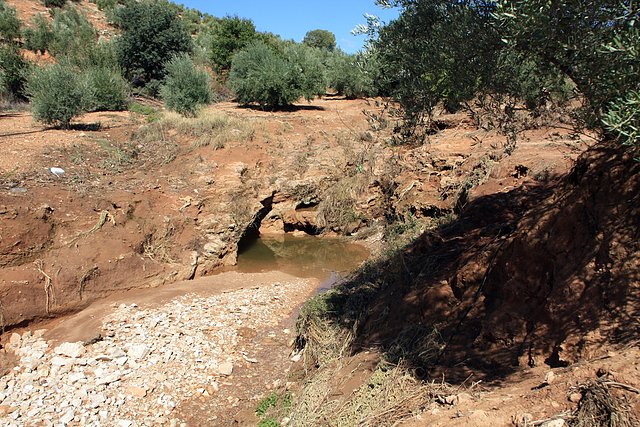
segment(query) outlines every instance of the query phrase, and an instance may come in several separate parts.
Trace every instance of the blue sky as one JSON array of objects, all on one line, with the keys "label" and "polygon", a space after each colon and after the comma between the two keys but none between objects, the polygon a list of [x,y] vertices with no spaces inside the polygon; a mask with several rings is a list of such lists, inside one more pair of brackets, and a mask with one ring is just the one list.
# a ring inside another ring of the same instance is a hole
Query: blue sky
[{"label": "blue sky", "polygon": [[376,6],[374,0],[325,0],[321,1],[265,0],[173,0],[177,2],[217,17],[232,16],[236,15],[243,18],[250,18],[254,23],[258,31],[271,32],[279,35],[285,39],[293,39],[298,42],[302,41],[306,32],[315,29],[325,29],[334,33],[339,47],[349,54],[361,49],[365,40],[365,36],[353,36],[350,32],[358,24],[362,24],[366,22],[363,16],[366,13],[377,15],[386,23],[397,16],[397,10],[386,10]]}]

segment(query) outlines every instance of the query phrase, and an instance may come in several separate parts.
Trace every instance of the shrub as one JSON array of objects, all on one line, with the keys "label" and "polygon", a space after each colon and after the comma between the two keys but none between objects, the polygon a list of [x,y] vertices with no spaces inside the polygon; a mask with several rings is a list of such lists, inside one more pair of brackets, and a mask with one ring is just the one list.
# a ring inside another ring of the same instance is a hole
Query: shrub
[{"label": "shrub", "polygon": [[181,53],[190,52],[192,48],[191,36],[179,17],[175,8],[166,0],[145,0],[137,2],[128,2],[124,7],[115,9],[114,14],[114,22],[123,32],[117,43],[119,61],[125,77],[136,87],[142,87],[154,80],[162,80],[165,74],[164,65],[174,56]]},{"label": "shrub", "polygon": [[236,93],[238,103],[257,103],[264,107],[275,108],[289,105],[303,96],[308,99],[325,91],[325,80],[322,65],[311,49],[300,45],[290,46],[285,46],[282,53],[278,53],[262,42],[258,42],[251,45],[246,49],[237,53],[233,60],[229,81],[231,89]]},{"label": "shrub", "polygon": [[210,78],[206,71],[195,66],[192,60],[186,55],[182,55],[174,58],[166,64],[166,76],[163,84],[161,88],[161,95],[169,109],[176,111],[186,116],[195,116],[199,107],[206,104],[210,103],[212,99],[211,93]]},{"label": "shrub", "polygon": [[0,95],[14,99],[25,99],[25,89],[26,77],[30,68],[30,64],[25,60],[16,46],[6,46],[0,45]]},{"label": "shrub", "polygon": [[37,69],[28,81],[26,90],[32,104],[32,112],[35,119],[45,124],[64,128],[68,128],[72,119],[85,112],[89,100],[80,75],[75,68],[67,64],[56,64]]},{"label": "shrub", "polygon": [[54,37],[54,35],[50,24],[43,14],[37,14],[32,20],[32,28],[27,28],[23,31],[24,43],[25,48],[34,52],[42,54],[49,50],[50,45]]},{"label": "shrub", "polygon": [[246,104],[254,102],[266,107],[279,107],[288,105],[300,97],[300,93],[292,86],[292,71],[289,63],[263,43],[256,43],[236,54],[233,60],[229,80],[230,86],[235,93],[238,102]]},{"label": "shrub", "polygon": [[336,54],[331,60],[328,69],[328,85],[340,94],[345,96],[349,99],[353,99],[361,97],[366,97],[375,96],[377,92],[375,82],[375,59],[370,55],[363,54],[353,55]]},{"label": "shrub", "polygon": [[335,36],[332,32],[325,30],[318,29],[307,32],[303,40],[304,44],[312,47],[329,51],[334,51],[336,47],[336,40]]},{"label": "shrub", "polygon": [[109,10],[114,9],[117,5],[125,3],[125,0],[91,0],[92,3],[96,4],[99,10]]},{"label": "shrub", "polygon": [[7,43],[12,43],[20,37],[20,29],[21,23],[17,16],[15,8],[5,5],[3,1],[0,1],[0,42]]},{"label": "shrub", "polygon": [[303,44],[292,44],[285,47],[284,52],[284,56],[293,74],[292,83],[299,92],[298,98],[303,97],[310,102],[313,97],[323,95],[326,91],[326,81],[325,68],[321,61],[321,53],[318,49],[309,47]]},{"label": "shrub", "polygon": [[206,38],[207,49],[209,50],[209,58],[214,68],[217,72],[227,70],[231,67],[233,55],[238,51],[242,49],[257,38],[256,30],[253,21],[236,17],[226,17],[215,23],[207,33]]},{"label": "shrub", "polygon": [[68,8],[55,10],[52,28],[52,34],[48,49],[51,55],[59,59],[64,57],[75,64],[81,64],[90,54],[98,39],[98,35],[95,29],[85,16],[74,7],[66,7]]},{"label": "shrub", "polygon": [[117,48],[115,43],[102,40],[92,46],[87,52],[87,56],[75,62],[77,65],[83,68],[99,67],[108,68],[119,71],[120,75],[122,73],[119,65]]},{"label": "shrub", "polygon": [[87,96],[89,100],[88,111],[118,111],[126,109],[128,101],[129,88],[127,83],[119,72],[113,69],[105,67],[94,67],[88,69],[84,74],[84,84],[88,91]]},{"label": "shrub", "polygon": [[2,0],[0,0],[0,96],[15,99],[24,98],[24,92],[25,77],[28,71],[29,65],[23,57],[20,51],[19,39],[20,35],[20,21],[17,17],[15,8],[8,7]]}]

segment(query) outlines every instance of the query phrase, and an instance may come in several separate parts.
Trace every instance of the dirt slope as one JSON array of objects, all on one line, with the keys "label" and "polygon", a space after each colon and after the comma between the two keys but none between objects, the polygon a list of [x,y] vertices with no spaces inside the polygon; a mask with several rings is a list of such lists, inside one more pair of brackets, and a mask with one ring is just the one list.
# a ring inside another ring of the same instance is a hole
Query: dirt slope
[{"label": "dirt slope", "polygon": [[[328,322],[353,333],[350,354],[327,365],[318,356],[323,354],[321,338],[315,342],[313,325],[301,328],[320,369],[309,381],[321,383],[323,375],[370,354],[392,364],[398,363],[417,380],[451,383],[452,388],[430,388],[431,396],[412,406],[409,392],[404,397],[406,404],[390,408],[388,414],[419,413],[408,425],[540,425],[554,417],[577,423],[572,411],[586,404],[579,384],[616,383],[623,388],[611,391],[638,416],[638,347],[640,331],[637,327],[640,290],[639,276],[640,252],[638,245],[640,164],[615,144],[599,144],[586,151],[569,174],[557,176],[544,183],[525,180],[519,187],[496,193],[490,190],[491,182],[472,189],[468,202],[456,220],[424,234],[397,253],[360,273],[342,288],[326,298]],[[387,387],[372,378],[390,368],[364,368],[361,362],[342,379],[351,391],[344,393],[333,387],[340,409],[364,404],[356,400],[362,389]],[[367,419],[373,425],[379,425],[374,408]],[[339,416],[327,418],[327,424],[337,422]],[[323,406],[336,408],[325,400]]]}]

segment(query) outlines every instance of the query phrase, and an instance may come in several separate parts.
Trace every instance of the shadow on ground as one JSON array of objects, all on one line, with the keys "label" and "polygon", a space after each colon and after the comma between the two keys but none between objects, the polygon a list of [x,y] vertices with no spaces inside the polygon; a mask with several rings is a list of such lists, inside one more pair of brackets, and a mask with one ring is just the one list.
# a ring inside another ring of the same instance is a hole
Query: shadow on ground
[{"label": "shadow on ground", "polygon": [[279,112],[286,112],[309,111],[325,111],[325,107],[310,104],[306,105],[292,105],[276,107],[270,107],[262,106],[255,104],[240,104],[237,108],[245,109],[249,109],[258,111]]},{"label": "shadow on ground", "polygon": [[640,314],[640,190],[640,165],[613,144],[603,144],[584,154],[568,176],[474,199],[467,204],[456,221],[427,232],[399,251],[363,268],[348,282],[325,296],[328,308],[323,315],[344,329],[355,331],[353,353],[368,349],[377,349],[391,362],[404,361],[418,378],[442,378],[451,383],[462,383],[470,378],[499,381],[524,365],[563,366],[581,359],[595,356],[603,345],[626,346],[639,342],[640,330],[636,320]]}]

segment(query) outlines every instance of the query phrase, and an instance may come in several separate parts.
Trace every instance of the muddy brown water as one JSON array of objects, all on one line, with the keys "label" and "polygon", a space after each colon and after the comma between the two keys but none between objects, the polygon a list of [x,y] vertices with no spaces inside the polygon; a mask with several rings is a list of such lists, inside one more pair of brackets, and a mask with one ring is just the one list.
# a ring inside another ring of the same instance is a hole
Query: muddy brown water
[{"label": "muddy brown water", "polygon": [[243,273],[253,273],[273,271],[280,271],[297,277],[308,278],[315,278],[323,282],[337,276],[345,275],[366,260],[369,255],[369,250],[361,245],[355,244],[339,238],[322,238],[311,236],[296,236],[288,234],[282,235],[266,235],[257,239],[250,245],[239,252],[238,262],[234,270]]},{"label": "muddy brown water", "polygon": [[[222,270],[217,274],[188,281],[183,281],[155,288],[142,288],[114,294],[106,298],[95,301],[80,312],[57,319],[40,327],[48,330],[44,338],[58,342],[67,341],[72,342],[90,340],[100,333],[103,318],[110,313],[116,305],[136,303],[143,308],[158,306],[180,296],[193,293],[203,296],[208,296],[250,287],[255,287],[302,278],[313,280],[317,283],[316,288],[319,292],[330,288],[369,257],[369,250],[363,246],[335,238],[321,238],[310,236],[284,236],[267,236],[256,240],[239,254],[237,266]],[[295,309],[293,316],[299,310]]]}]

